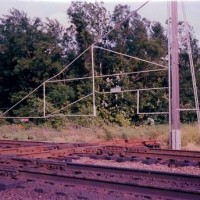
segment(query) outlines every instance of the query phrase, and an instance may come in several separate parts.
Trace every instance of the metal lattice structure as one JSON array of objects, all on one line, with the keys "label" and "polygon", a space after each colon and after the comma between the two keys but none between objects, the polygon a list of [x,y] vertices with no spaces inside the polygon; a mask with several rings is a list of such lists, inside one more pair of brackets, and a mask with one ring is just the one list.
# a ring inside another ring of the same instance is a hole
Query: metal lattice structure
[{"label": "metal lattice structure", "polygon": [[[186,20],[186,15],[184,7],[182,2],[182,7],[184,16],[184,20],[186,21],[186,35],[190,65],[192,77],[195,100],[195,108],[189,109],[183,109],[179,108],[179,91],[178,58],[178,33],[177,24],[178,20],[177,13],[177,1],[171,1],[168,5],[168,36],[169,40],[168,47],[168,66],[157,63],[128,55],[123,53],[97,46],[98,41],[107,36],[114,30],[117,28],[131,16],[138,11],[148,3],[148,2],[143,3],[139,8],[132,12],[123,20],[118,24],[111,30],[102,36],[99,36],[96,42],[95,42],[86,49],[79,55],[70,63],[65,67],[59,73],[45,81],[31,92],[23,98],[10,108],[1,114],[0,118],[15,118],[19,119],[24,118],[46,118],[58,116],[96,116],[96,94],[105,94],[118,93],[135,92],[137,101],[137,114],[169,114],[169,127],[171,136],[170,141],[171,145],[173,149],[181,149],[180,130],[180,111],[195,110],[197,113],[199,128],[200,131],[200,118],[199,105],[194,68],[189,37],[188,24]],[[132,89],[124,90],[118,89],[107,92],[98,91],[95,87],[95,82],[97,78],[101,78],[125,75],[129,75],[139,73],[153,73],[160,72],[164,71],[168,72],[169,86],[160,88],[158,87]],[[92,91],[88,94],[69,104],[54,111],[49,114],[46,111],[47,106],[46,93],[46,85],[50,83],[65,82],[69,82],[76,81],[79,80],[92,80]],[[95,55],[94,49],[97,49],[143,62],[159,67],[158,69],[153,69],[145,70],[134,72],[122,72],[113,74],[95,75],[95,63],[94,59]],[[169,96],[169,111],[163,112],[140,112],[140,91],[148,91],[150,90],[168,90]],[[39,116],[6,116],[8,113],[31,95],[36,92],[42,88],[43,94],[43,115]],[[91,52],[91,68],[92,76],[71,78],[67,79],[56,79],[64,72],[82,56],[89,51]],[[91,113],[86,115],[84,114],[80,114],[76,115],[72,114],[63,114],[59,112],[89,97],[93,98],[92,99],[92,106]]]}]

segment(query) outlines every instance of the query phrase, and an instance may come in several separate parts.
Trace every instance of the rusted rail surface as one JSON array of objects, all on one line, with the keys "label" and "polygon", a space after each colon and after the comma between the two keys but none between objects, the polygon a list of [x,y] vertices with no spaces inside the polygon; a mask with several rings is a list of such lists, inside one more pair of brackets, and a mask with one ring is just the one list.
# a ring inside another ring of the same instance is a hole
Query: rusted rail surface
[{"label": "rusted rail surface", "polygon": [[31,154],[27,153],[21,155],[22,157],[37,158],[56,158],[60,157],[64,158],[70,156],[82,156],[89,157],[97,159],[106,159],[115,160],[120,162],[127,161],[144,161],[148,163],[146,164],[157,163],[166,164],[170,165],[183,166],[191,165],[196,166],[200,166],[200,153],[198,152],[186,153],[184,152],[180,154],[180,151],[174,151],[170,154],[168,150],[163,150],[157,151],[144,148],[136,147],[135,148],[131,147],[105,146],[94,146],[87,147],[89,146],[83,147],[69,148],[53,149],[49,149],[45,151],[35,152]]},{"label": "rusted rail surface", "polygon": [[177,150],[159,149],[139,148],[123,146],[114,145],[112,146],[104,146],[101,148],[99,148],[96,154],[90,155],[90,157],[97,159],[102,159],[104,158],[112,160],[113,159],[121,161],[119,162],[128,161],[138,161],[136,160],[148,162],[146,163],[148,164],[155,163],[159,163],[172,165],[179,166],[186,166],[191,165],[200,167],[200,152],[196,151],[183,151]]},{"label": "rusted rail surface", "polygon": [[31,156],[35,154],[41,154],[47,152],[47,153],[52,151],[65,149],[72,148],[85,147],[92,146],[95,144],[79,143],[73,143],[75,144],[67,143],[41,143],[37,145],[33,144],[29,146],[24,146],[9,148],[0,148],[0,156],[3,155],[15,155],[20,156],[27,155]]},{"label": "rusted rail surface", "polygon": [[200,152],[179,151],[162,149],[150,149],[145,146],[141,147],[142,142],[135,146],[131,146],[126,144],[124,146],[114,145],[110,146],[101,144],[102,145],[96,144],[86,144],[80,143],[74,144],[70,144],[58,143],[60,144],[45,143],[44,145],[40,144],[39,146],[27,146],[15,148],[4,149],[4,148],[0,149],[0,155],[3,156],[9,155],[22,157],[25,158],[38,158],[42,159],[47,158],[61,158],[65,159],[67,157],[75,157],[73,156],[79,157],[81,156],[90,157],[94,159],[104,159],[115,160],[119,162],[128,161],[142,161],[147,163],[145,164],[158,163],[171,165],[178,166],[189,166],[187,165],[196,166],[200,166]]},{"label": "rusted rail surface", "polygon": [[23,141],[7,140],[0,140],[0,148],[2,149],[6,148],[4,149],[8,148],[6,149],[11,148],[25,147],[28,146],[26,147],[35,146],[42,146],[50,144],[56,144],[54,143],[39,142],[35,141]]},{"label": "rusted rail surface", "polygon": [[[161,200],[172,199],[200,199],[200,176],[170,173],[122,168],[70,163],[70,159],[78,159],[82,157],[89,157],[97,159],[108,159],[120,162],[129,160],[133,162],[140,161],[150,164],[155,163],[159,163],[171,165],[185,165],[190,164],[197,167],[200,166],[200,152],[176,151],[157,149],[160,146],[154,141],[145,142],[143,141],[123,141],[113,144],[111,142],[87,144],[89,143],[74,143],[76,144],[32,142],[29,145],[22,141],[0,141],[0,190],[6,190],[10,188],[14,188],[18,185],[22,185],[31,180],[35,182],[42,181],[54,184],[70,184],[81,189],[83,186],[88,188],[95,187],[94,191],[99,191],[99,195],[104,192],[107,196],[106,199],[109,199],[109,194],[118,193],[122,193],[122,199],[157,199]],[[7,149],[5,145],[10,145]],[[121,199],[118,197],[112,199]],[[93,197],[87,199],[94,199]]]}]

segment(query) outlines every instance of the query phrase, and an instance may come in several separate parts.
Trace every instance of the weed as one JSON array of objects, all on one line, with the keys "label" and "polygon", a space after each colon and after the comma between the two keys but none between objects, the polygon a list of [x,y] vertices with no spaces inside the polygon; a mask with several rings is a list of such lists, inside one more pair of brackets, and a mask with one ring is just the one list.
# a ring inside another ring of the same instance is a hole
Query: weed
[{"label": "weed", "polygon": [[15,141],[19,141],[19,138],[18,137],[14,137],[13,140]]},{"label": "weed", "polygon": [[8,139],[9,137],[7,135],[3,135],[3,139]]},{"label": "weed", "polygon": [[29,140],[33,140],[33,136],[32,135],[28,135],[27,139]]},{"label": "weed", "polygon": [[[75,123],[65,123],[64,126],[59,125],[59,120],[54,122],[59,126],[59,130],[45,126],[33,126],[26,129],[20,125],[1,125],[0,139],[23,140],[45,141],[54,142],[84,142],[107,141],[114,140],[120,138],[126,140],[128,139],[133,140],[139,140],[152,139],[159,140],[163,145],[161,146],[168,147],[169,135],[168,125],[161,125],[149,126],[145,125],[136,127],[130,126],[126,127],[122,127],[110,125],[108,126],[104,124],[102,127],[91,125],[90,127],[86,126],[86,127],[74,124]],[[181,124],[181,141],[183,149],[193,149],[191,150],[199,149],[199,139],[198,126],[195,124]]]},{"label": "weed", "polygon": [[107,141],[114,139],[113,138],[112,133],[107,129],[105,129],[105,138],[103,138]]}]

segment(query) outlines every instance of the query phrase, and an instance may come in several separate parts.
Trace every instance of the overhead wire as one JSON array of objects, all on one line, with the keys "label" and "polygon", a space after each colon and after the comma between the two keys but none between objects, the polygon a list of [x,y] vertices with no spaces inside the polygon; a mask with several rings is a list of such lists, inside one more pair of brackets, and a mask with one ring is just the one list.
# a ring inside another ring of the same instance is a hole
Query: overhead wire
[{"label": "overhead wire", "polygon": [[116,25],[109,31],[103,35],[98,37],[96,42],[95,42],[92,44],[81,53],[72,61],[58,73],[52,77],[48,79],[43,82],[37,87],[24,97],[19,101],[12,106],[7,110],[4,112],[0,114],[0,118],[1,118],[10,111],[14,108],[24,100],[27,98],[36,91],[47,82],[57,77],[61,74],[66,70],[68,69],[71,64],[72,64],[86,52],[95,45],[99,42],[99,40],[107,36],[114,30],[121,26],[122,22],[123,23],[135,13],[145,6],[149,1],[147,1],[145,2],[135,10],[133,11],[129,14],[120,22]]},{"label": "overhead wire", "polygon": [[189,25],[186,17],[186,13],[184,3],[185,2],[181,1],[183,15],[184,19],[186,35],[187,50],[189,58],[190,69],[192,78],[192,82],[194,94],[195,103],[197,118],[198,124],[199,136],[200,134],[200,109],[198,96],[198,92],[196,80],[195,73],[194,65],[192,53],[191,44],[189,30]]}]

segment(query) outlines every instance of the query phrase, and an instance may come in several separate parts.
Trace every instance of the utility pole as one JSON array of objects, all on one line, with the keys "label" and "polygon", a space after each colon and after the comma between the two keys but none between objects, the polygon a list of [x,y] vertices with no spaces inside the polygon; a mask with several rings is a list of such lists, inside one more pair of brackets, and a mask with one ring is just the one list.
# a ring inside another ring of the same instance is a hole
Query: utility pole
[{"label": "utility pole", "polygon": [[179,83],[179,65],[178,44],[178,21],[177,6],[177,2],[176,0],[172,0],[171,3],[171,35],[170,40],[171,38],[170,45],[171,45],[170,52],[171,59],[170,60],[170,74],[171,80],[169,80],[171,84],[171,100],[170,98],[171,104],[170,108],[171,118],[171,131],[170,135],[171,135],[170,141],[171,147],[172,149],[177,150],[181,149],[181,142],[180,121],[180,113],[179,106],[180,102]]}]

